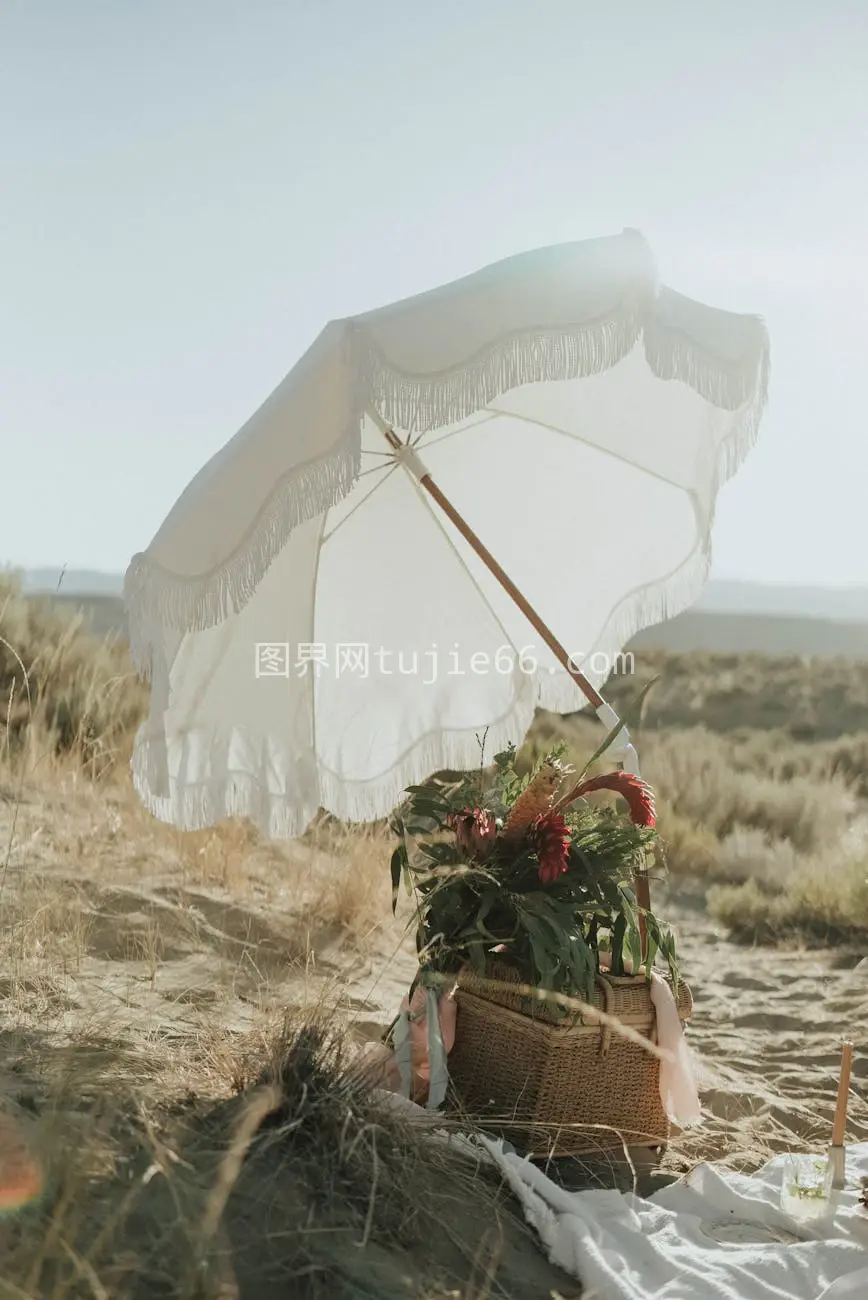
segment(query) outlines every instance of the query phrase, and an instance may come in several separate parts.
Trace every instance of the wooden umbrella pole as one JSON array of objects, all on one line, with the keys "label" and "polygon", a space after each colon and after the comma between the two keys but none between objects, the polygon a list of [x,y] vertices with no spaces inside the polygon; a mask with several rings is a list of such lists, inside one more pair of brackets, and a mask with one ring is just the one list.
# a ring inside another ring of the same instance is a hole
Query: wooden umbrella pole
[{"label": "wooden umbrella pole", "polygon": [[[595,709],[600,709],[606,702],[577,667],[566,650],[458,511],[433,480],[413,448],[399,439],[393,430],[376,419],[387,441],[412,474],[450,520],[528,620]],[[651,910],[650,887],[647,873],[643,871],[635,873],[636,900],[640,909]],[[647,935],[644,915],[640,911],[639,922],[643,963],[647,953]]]},{"label": "wooden umbrella pole", "polygon": [[[606,702],[576,666],[565,649],[454,506],[420,464],[415,475],[421,485],[447,516],[539,634],[561,664],[575,681],[587,699],[597,709]],[[384,429],[385,435],[391,446],[397,451],[406,453],[408,449],[391,429]]]}]

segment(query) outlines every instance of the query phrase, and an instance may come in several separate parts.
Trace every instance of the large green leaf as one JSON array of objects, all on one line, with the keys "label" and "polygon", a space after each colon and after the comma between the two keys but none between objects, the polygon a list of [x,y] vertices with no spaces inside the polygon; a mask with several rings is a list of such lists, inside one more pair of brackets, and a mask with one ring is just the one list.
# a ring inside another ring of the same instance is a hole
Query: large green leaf
[{"label": "large green leaf", "polygon": [[412,819],[410,823],[406,825],[406,834],[414,838],[435,833],[441,829],[440,824],[436,819],[432,818],[421,817],[414,811]]},{"label": "large green leaf", "polygon": [[460,865],[460,859],[455,845],[447,843],[427,843],[420,846],[420,850],[432,861],[440,865]]},{"label": "large green leaf", "polygon": [[666,960],[673,983],[677,986],[680,977],[678,967],[675,938],[672,932],[661,925],[657,917],[650,912],[645,915],[649,947],[652,942],[662,957]]},{"label": "large green leaf", "polygon": [[620,976],[624,974],[623,953],[623,947],[627,924],[627,920],[623,913],[619,913],[615,920],[612,930],[611,941],[611,970],[613,975]]},{"label": "large green leaf", "polygon": [[402,844],[395,849],[392,855],[390,864],[392,892],[392,910],[395,915],[402,874],[408,865],[406,847]]},{"label": "large green leaf", "polygon": [[654,965],[658,949],[658,945],[656,937],[650,930],[646,928],[646,970],[649,978]]},{"label": "large green leaf", "polygon": [[543,987],[550,988],[557,969],[557,959],[553,955],[542,925],[538,917],[527,911],[523,911],[523,928],[526,930],[531,948],[538,983]]},{"label": "large green leaf", "polygon": [[485,948],[482,942],[478,941],[471,941],[468,945],[468,953],[473,967],[479,975],[485,976],[486,970],[486,957]]},{"label": "large green leaf", "polygon": [[629,951],[631,959],[633,973],[638,973],[642,962],[642,949],[641,932],[638,925],[632,923],[628,926],[627,935],[627,939]]},{"label": "large green leaf", "polygon": [[481,899],[475,922],[476,928],[483,938],[494,944],[500,942],[499,937],[486,929],[485,924],[486,919],[498,900],[496,891],[490,890],[485,892]]},{"label": "large green leaf", "polygon": [[572,988],[575,993],[589,1001],[592,994],[596,972],[596,964],[593,953],[582,936],[575,935],[570,937],[569,943],[571,960],[570,964]]}]

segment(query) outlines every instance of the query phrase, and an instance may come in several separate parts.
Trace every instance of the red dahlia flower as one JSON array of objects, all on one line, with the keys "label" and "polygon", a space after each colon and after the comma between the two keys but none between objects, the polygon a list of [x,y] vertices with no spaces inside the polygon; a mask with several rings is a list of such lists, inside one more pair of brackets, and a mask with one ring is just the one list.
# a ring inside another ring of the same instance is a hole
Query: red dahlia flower
[{"label": "red dahlia flower", "polygon": [[570,833],[562,815],[555,811],[551,810],[535,818],[530,829],[531,842],[538,857],[540,881],[544,884],[551,883],[568,870],[568,857],[570,841]]}]

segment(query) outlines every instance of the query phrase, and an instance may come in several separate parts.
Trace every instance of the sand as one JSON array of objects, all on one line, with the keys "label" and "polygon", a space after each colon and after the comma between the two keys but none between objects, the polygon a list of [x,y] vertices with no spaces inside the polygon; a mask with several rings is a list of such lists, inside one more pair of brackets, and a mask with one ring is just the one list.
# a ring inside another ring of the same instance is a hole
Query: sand
[{"label": "sand", "polygon": [[[57,853],[62,827],[46,821],[43,806],[17,812],[16,848],[2,877],[5,946],[0,984],[0,1101],[38,1152],[57,1137],[57,1098],[63,1087],[81,1101],[107,1087],[163,1102],[211,1090],[216,1102],[233,1094],[238,1051],[264,1051],[268,1034],[287,1008],[318,1002],[339,1007],[357,1041],[377,1039],[393,1017],[415,969],[413,951],[397,926],[369,933],[359,941],[337,931],[319,935],[313,952],[305,954],[291,876],[278,888],[268,886],[268,862],[252,865],[241,888],[191,882],[155,853],[128,853],[115,864],[102,839],[98,865],[89,858],[87,843],[77,855]],[[729,942],[695,899],[661,896],[654,903],[678,931],[683,974],[693,989],[695,1008],[689,1032],[705,1117],[696,1130],[674,1136],[663,1167],[673,1177],[705,1159],[747,1172],[776,1152],[825,1149],[831,1132],[842,1036],[855,1041],[848,1140],[868,1141],[868,960],[856,951],[745,948]],[[88,1106],[64,1105],[64,1142],[73,1143],[94,1122]],[[0,802],[0,834],[11,825],[12,802]]]},{"label": "sand", "polygon": [[[868,959],[856,951],[752,948],[731,943],[700,906],[686,907],[672,899],[659,905],[678,933],[682,973],[694,993],[694,1013],[687,1032],[703,1108],[703,1122],[687,1133],[675,1134],[664,1167],[676,1174],[706,1159],[743,1172],[758,1168],[770,1155],[793,1150],[823,1150],[831,1137],[843,1036],[855,1042],[847,1140],[868,1140]],[[414,967],[412,960],[380,952],[369,957],[363,974],[356,968],[346,975],[346,989],[360,1029],[372,1032],[389,1022]]]},{"label": "sand", "polygon": [[[415,969],[412,951],[396,930],[370,937],[360,951],[341,936],[326,943],[304,965],[299,962],[292,910],[266,909],[213,888],[185,888],[168,879],[109,885],[59,867],[9,875],[5,885],[7,906],[17,893],[45,910],[48,898],[82,945],[65,963],[14,954],[3,983],[0,1024],[7,1034],[38,1022],[40,1036],[61,1043],[86,1032],[132,1058],[213,1035],[212,1042],[250,1033],[288,1006],[320,1000],[339,1004],[358,1040],[377,1038],[393,1017]],[[851,1140],[868,1140],[868,960],[851,951],[748,948],[730,943],[700,908],[661,904],[678,933],[683,973],[694,993],[695,1008],[689,1034],[705,1116],[700,1127],[674,1139],[669,1162],[713,1159],[738,1168],[755,1167],[771,1153],[802,1148],[822,1149],[831,1130],[842,1036],[855,1041],[849,1132]]]},{"label": "sand", "polygon": [[677,906],[667,909],[681,936],[683,972],[695,993],[695,1009],[689,1032],[704,1111],[703,1124],[674,1142],[685,1163],[711,1159],[733,1168],[753,1169],[769,1155],[799,1149],[822,1150],[830,1140],[843,1036],[856,1043],[849,1113],[848,1140],[861,1142],[868,1137],[868,963],[859,952],[840,950],[792,950],[736,947],[700,910],[680,911]]}]

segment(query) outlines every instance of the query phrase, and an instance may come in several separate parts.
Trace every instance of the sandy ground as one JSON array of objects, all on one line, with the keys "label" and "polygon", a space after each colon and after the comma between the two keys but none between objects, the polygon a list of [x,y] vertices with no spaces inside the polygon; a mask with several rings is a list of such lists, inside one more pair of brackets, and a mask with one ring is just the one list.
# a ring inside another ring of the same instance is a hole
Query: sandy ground
[{"label": "sandy ground", "polygon": [[[682,973],[694,993],[694,1013],[688,1032],[704,1114],[702,1123],[690,1132],[675,1135],[664,1165],[675,1174],[704,1159],[743,1171],[756,1168],[772,1154],[799,1149],[823,1150],[831,1137],[843,1037],[855,1042],[849,1114],[848,1141],[868,1140],[868,961],[856,952],[840,950],[818,951],[748,948],[732,944],[699,907],[688,908],[673,901],[662,907],[679,934]],[[345,974],[347,995],[358,1017],[359,1028],[373,1031],[390,1020],[414,968],[412,958],[380,952],[368,956],[364,972],[357,966]]]},{"label": "sandy ground", "polygon": [[[171,877],[109,882],[48,863],[10,868],[4,877],[2,902],[9,920],[0,1005],[0,1030],[6,1045],[0,1087],[9,1098],[46,1086],[39,1063],[52,1045],[89,1043],[126,1072],[160,1080],[160,1063],[174,1057],[173,1079],[184,1085],[183,1060],[194,1059],[259,1030],[287,1006],[319,999],[340,1003],[357,1038],[376,1038],[391,1020],[414,972],[413,954],[396,930],[371,936],[359,950],[339,936],[302,962],[293,912],[211,888],[181,886]],[[700,1128],[675,1138],[666,1162],[674,1171],[706,1158],[747,1170],[774,1152],[825,1146],[831,1127],[842,1036],[855,1040],[849,1139],[868,1140],[868,961],[851,952],[750,949],[731,945],[700,910],[672,903],[662,908],[678,929],[684,975],[694,992],[695,1012],[689,1029],[705,1116]]]},{"label": "sandy ground", "polygon": [[753,1168],[770,1154],[806,1148],[820,1150],[830,1141],[843,1037],[851,1038],[855,1045],[849,1114],[848,1141],[868,1139],[868,962],[857,953],[840,950],[812,951],[736,947],[699,911],[668,910],[681,938],[683,974],[694,991],[695,1009],[689,1032],[704,1111],[703,1124],[675,1141],[673,1154],[689,1162],[710,1158],[734,1168]]},{"label": "sandy ground", "polygon": [[[122,1172],[108,1142],[93,1140],[102,1096],[126,1097],[145,1114],[192,1096],[228,1106],[240,1083],[237,1063],[247,1053],[263,1061],[270,1033],[289,1007],[338,1004],[356,1040],[377,1039],[392,1019],[415,971],[413,950],[397,926],[349,935],[317,901],[323,888],[344,889],[350,913],[373,889],[373,916],[387,912],[375,895],[388,871],[384,844],[364,846],[355,859],[328,860],[302,844],[278,850],[231,833],[184,842],[158,831],[119,794],[119,804],[72,786],[46,797],[45,791],[0,792],[0,846],[13,842],[0,876],[0,1111],[16,1122],[44,1166],[59,1168],[72,1151],[113,1187]],[[672,921],[679,935],[683,974],[694,992],[695,1009],[689,1032],[705,1112],[700,1127],[673,1138],[662,1171],[673,1177],[705,1159],[747,1171],[776,1153],[796,1149],[824,1150],[831,1132],[842,1036],[856,1042],[848,1139],[868,1141],[868,961],[856,952],[749,949],[731,944],[683,888],[677,897],[654,896],[657,910]],[[530,1234],[511,1245],[514,1297],[537,1295],[542,1259]],[[396,1278],[401,1260],[389,1263]]]},{"label": "sandy ground", "polygon": [[[72,1154],[85,1177],[122,1190],[127,1139],[94,1132],[111,1117],[100,1098],[130,1098],[143,1117],[193,1097],[229,1107],[239,1084],[238,1063],[246,1052],[265,1060],[268,1036],[287,1008],[317,1002],[340,1006],[356,1039],[376,1039],[391,1020],[415,970],[414,956],[398,929],[370,933],[355,945],[337,931],[307,953],[290,879],[276,887],[267,861],[253,862],[228,889],[194,882],[154,854],[137,851],[120,862],[102,850],[97,871],[87,849],[58,861],[49,835],[41,844],[27,815],[20,822],[22,849],[0,875],[4,949],[0,969],[0,1113],[11,1117],[53,1182]],[[705,1116],[697,1130],[675,1136],[660,1168],[639,1181],[640,1194],[708,1159],[742,1170],[755,1169],[776,1151],[825,1148],[831,1131],[842,1034],[856,1041],[848,1139],[868,1140],[868,962],[855,953],[744,949],[727,942],[699,907],[659,900],[658,907],[679,929],[683,973],[694,991],[695,1013],[689,1029]],[[531,1300],[542,1292],[572,1297],[576,1286],[547,1264],[533,1235],[516,1218],[512,1228],[498,1227],[498,1295]],[[381,1251],[383,1297],[423,1294],[409,1287],[407,1254]],[[568,1187],[594,1182],[626,1187],[625,1172],[606,1161],[592,1173],[575,1162],[560,1170]],[[265,1296],[255,1246],[253,1280],[243,1281],[241,1254],[227,1297]],[[27,1260],[54,1248],[50,1232],[24,1248]],[[159,1224],[175,1221],[174,1201],[151,1211]],[[449,1276],[477,1265],[460,1253]],[[358,1250],[343,1253],[342,1268],[359,1262]],[[6,1218],[4,1250],[14,1238],[14,1222]],[[257,1242],[256,1232],[245,1226],[238,1241]],[[95,1234],[86,1223],[81,1238],[89,1247]],[[467,1229],[485,1236],[487,1220]],[[269,1223],[280,1222],[281,1210],[271,1207]],[[160,1139],[155,1133],[152,1147],[160,1164]],[[449,1288],[430,1295],[464,1295]],[[44,1294],[33,1285],[21,1294]]]}]

